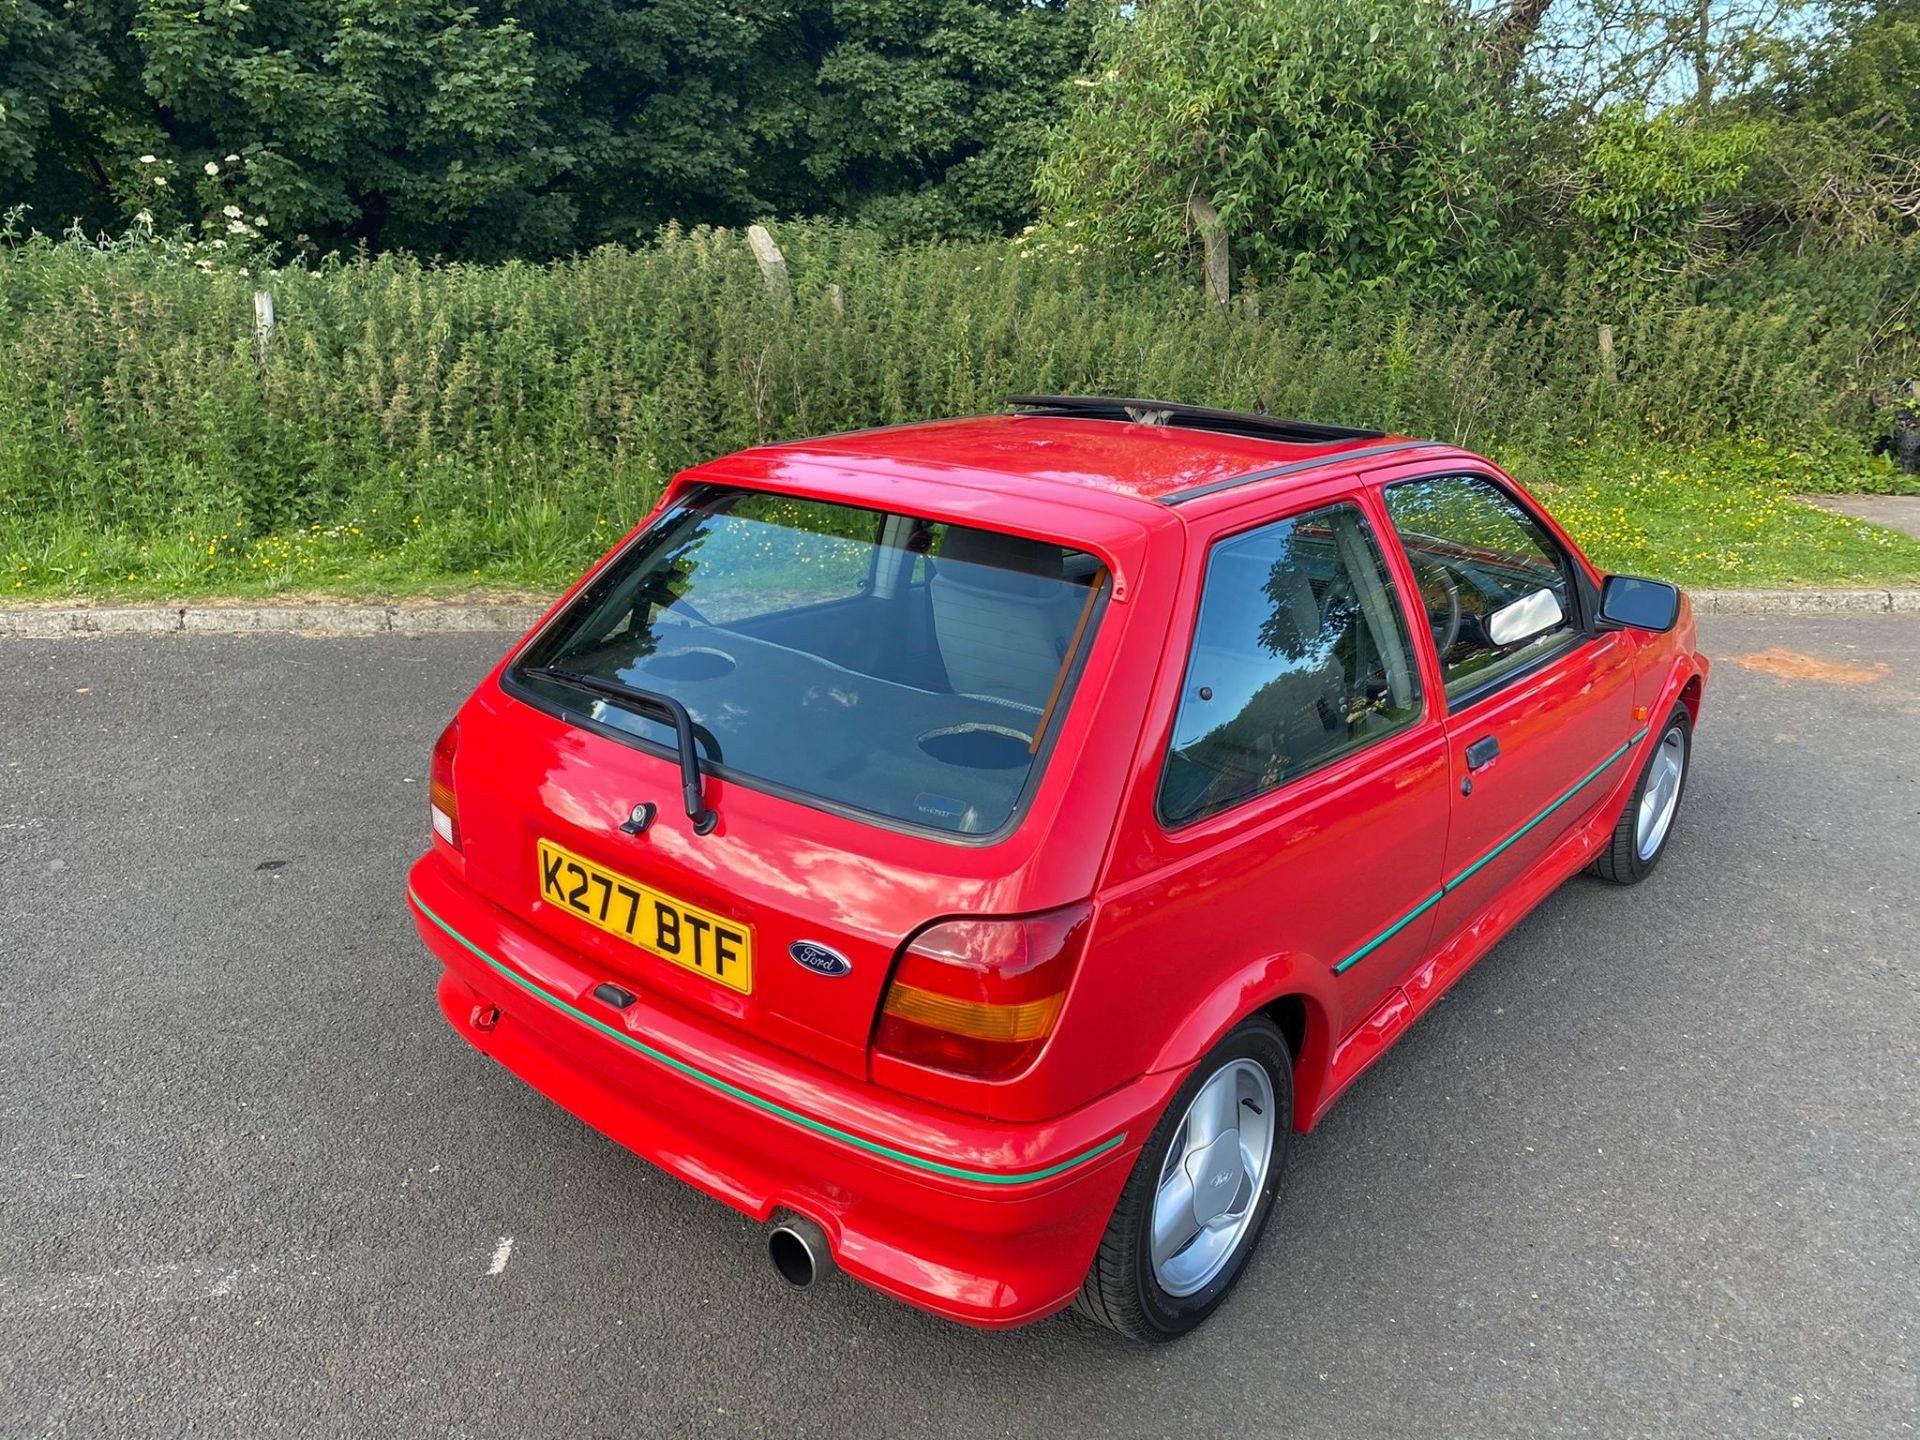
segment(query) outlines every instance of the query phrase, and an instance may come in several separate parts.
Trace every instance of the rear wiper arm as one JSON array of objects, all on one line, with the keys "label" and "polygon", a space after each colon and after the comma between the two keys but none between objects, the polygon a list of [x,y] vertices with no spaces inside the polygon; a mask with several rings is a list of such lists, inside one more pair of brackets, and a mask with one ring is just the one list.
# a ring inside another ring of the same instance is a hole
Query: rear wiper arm
[{"label": "rear wiper arm", "polygon": [[635,687],[606,678],[550,666],[532,666],[522,672],[527,676],[565,685],[662,714],[671,721],[675,731],[685,811],[696,835],[710,834],[717,823],[717,813],[704,805],[701,776],[692,717],[684,705],[672,696]]}]

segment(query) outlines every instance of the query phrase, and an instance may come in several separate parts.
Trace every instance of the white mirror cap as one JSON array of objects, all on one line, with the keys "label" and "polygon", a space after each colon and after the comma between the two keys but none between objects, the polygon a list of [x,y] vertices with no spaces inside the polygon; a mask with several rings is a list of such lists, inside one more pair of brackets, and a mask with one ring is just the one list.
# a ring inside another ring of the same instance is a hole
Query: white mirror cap
[{"label": "white mirror cap", "polygon": [[1550,589],[1542,588],[1493,612],[1487,623],[1488,637],[1494,645],[1504,647],[1529,639],[1559,626],[1565,617],[1558,599]]}]

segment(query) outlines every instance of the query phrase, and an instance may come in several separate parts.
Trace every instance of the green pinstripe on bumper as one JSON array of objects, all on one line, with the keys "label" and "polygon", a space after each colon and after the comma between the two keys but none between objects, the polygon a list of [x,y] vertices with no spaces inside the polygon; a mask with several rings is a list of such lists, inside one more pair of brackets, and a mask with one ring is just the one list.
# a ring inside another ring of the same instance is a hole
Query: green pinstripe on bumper
[{"label": "green pinstripe on bumper", "polygon": [[409,885],[408,896],[414,907],[440,930],[506,980],[564,1016],[700,1084],[773,1115],[789,1123],[842,1144],[932,1174],[981,1184],[1012,1185],[1048,1179],[1087,1163],[1123,1144],[1125,1131],[1084,1152],[1044,1168],[1016,1173],[995,1173],[956,1166],[907,1152],[821,1121],[746,1090],[656,1048],[588,1014],[484,951],[432,910]]}]

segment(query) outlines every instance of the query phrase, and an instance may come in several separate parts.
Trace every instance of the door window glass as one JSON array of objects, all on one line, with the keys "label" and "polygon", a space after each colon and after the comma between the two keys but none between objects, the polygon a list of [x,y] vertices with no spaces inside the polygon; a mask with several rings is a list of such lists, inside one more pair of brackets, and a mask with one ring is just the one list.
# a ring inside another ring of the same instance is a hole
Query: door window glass
[{"label": "door window glass", "polygon": [[1452,476],[1398,483],[1384,491],[1389,515],[1407,552],[1450,698],[1481,688],[1562,644],[1574,625],[1570,562],[1543,524],[1507,491],[1482,476]]}]

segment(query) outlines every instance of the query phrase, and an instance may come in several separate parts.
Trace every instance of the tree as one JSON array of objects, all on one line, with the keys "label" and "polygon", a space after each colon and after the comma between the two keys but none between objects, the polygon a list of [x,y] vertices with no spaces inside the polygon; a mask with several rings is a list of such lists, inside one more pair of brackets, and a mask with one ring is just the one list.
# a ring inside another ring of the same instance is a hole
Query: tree
[{"label": "tree", "polygon": [[1485,26],[1465,23],[1438,0],[1151,0],[1109,12],[1100,27],[1080,98],[1057,133],[1040,172],[1039,188],[1048,221],[1096,246],[1165,261],[1191,253],[1187,202],[1196,197],[1212,202],[1246,276],[1261,282],[1316,274],[1338,283],[1405,284],[1457,293],[1508,293],[1522,281],[1526,261],[1508,220],[1525,159],[1531,120],[1503,86]]},{"label": "tree", "polygon": [[1885,4],[1843,6],[1832,29],[1787,67],[1779,93],[1750,97],[1756,114],[1777,113],[1781,142],[1769,149],[1765,163],[1776,211],[1801,244],[1863,243],[1912,232],[1920,216],[1920,2],[1894,0]]},{"label": "tree", "polygon": [[798,88],[789,141],[810,185],[801,186],[802,208],[849,214],[905,238],[1007,233],[1033,214],[1032,180],[1046,129],[1057,114],[1063,90],[1084,59],[1094,17],[1090,5],[1048,0],[836,0],[796,18],[812,85]]},{"label": "tree", "polygon": [[86,226],[112,221],[113,161],[96,142],[103,118],[99,95],[113,86],[115,78],[109,44],[112,30],[94,6],[70,5],[60,13],[37,0],[0,0],[0,205],[32,197],[56,224],[78,219]]},{"label": "tree", "polygon": [[570,225],[570,207],[542,192],[569,162],[540,120],[531,37],[511,15],[427,0],[345,0],[326,6],[291,0],[139,0],[133,32],[142,47],[142,84],[157,131],[154,142],[187,177],[225,166],[244,165],[244,209],[269,216],[273,233],[357,234],[375,244],[491,255],[552,241]]},{"label": "tree", "polygon": [[19,200],[102,227],[146,210],[162,225],[220,220],[227,205],[268,218],[268,234],[325,249],[355,243],[477,258],[558,253],[597,242],[641,240],[669,221],[738,224],[766,214],[835,214],[871,220],[902,236],[1004,233],[1030,217],[1039,140],[1086,48],[1087,15],[1077,0],[470,0],[66,0],[56,16],[46,0],[0,0],[0,206]]},{"label": "tree", "polygon": [[1742,96],[1772,84],[1797,53],[1818,39],[1825,25],[1826,6],[1819,0],[1565,0],[1542,11],[1528,64],[1540,82],[1555,94],[1566,117],[1576,122],[1610,108],[1622,106],[1651,111],[1684,104],[1696,115],[1707,114],[1728,97]]},{"label": "tree", "polygon": [[1571,181],[1572,242],[1578,264],[1595,280],[1597,290],[1622,313],[1702,272],[1738,231],[1742,189],[1754,159],[1771,137],[1767,125],[1750,121],[1708,127],[1689,115],[1671,111],[1650,116],[1621,105],[1602,113],[1588,129],[1581,167]]}]

